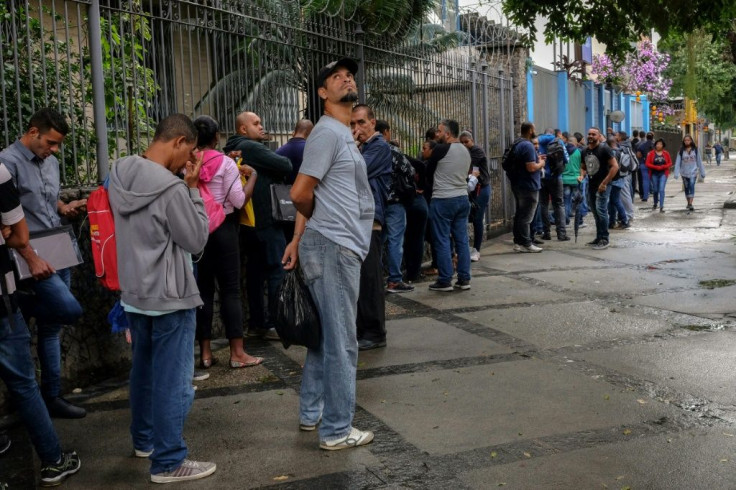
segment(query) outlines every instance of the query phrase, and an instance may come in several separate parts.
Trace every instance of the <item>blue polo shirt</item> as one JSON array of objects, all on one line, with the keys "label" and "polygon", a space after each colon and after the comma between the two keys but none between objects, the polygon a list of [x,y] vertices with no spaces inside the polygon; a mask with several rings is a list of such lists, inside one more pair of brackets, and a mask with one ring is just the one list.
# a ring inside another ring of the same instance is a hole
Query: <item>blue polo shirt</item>
[{"label": "blue polo shirt", "polygon": [[60,226],[61,222],[57,207],[60,189],[60,169],[59,162],[54,155],[42,160],[30,151],[20,140],[16,140],[12,145],[0,152],[0,162],[5,164],[20,195],[20,200],[30,232],[36,232]]}]

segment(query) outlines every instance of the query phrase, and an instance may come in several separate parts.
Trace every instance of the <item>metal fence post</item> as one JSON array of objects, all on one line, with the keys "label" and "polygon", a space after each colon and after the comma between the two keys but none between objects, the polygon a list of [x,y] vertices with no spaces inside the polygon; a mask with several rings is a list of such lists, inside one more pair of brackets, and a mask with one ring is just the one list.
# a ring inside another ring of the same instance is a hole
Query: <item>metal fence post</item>
[{"label": "metal fence post", "polygon": [[99,0],[92,0],[88,10],[90,62],[92,83],[93,115],[95,132],[97,139],[97,149],[96,153],[98,169],[98,182],[106,180],[109,170],[109,162],[104,85],[101,42],[102,36],[100,18],[100,7]]},{"label": "metal fence post", "polygon": [[[486,164],[490,166],[490,162],[488,158],[490,155],[489,134],[489,130],[488,126],[489,122],[488,101],[488,64],[484,58],[481,63],[482,91],[482,117],[483,139],[483,147],[487,160]],[[488,205],[485,211],[486,221],[485,233],[487,234],[490,230],[490,226],[492,219],[492,199],[489,199]],[[477,143],[477,136],[475,136],[476,140]]]},{"label": "metal fence post", "polygon": [[[504,153],[508,142],[506,134],[505,105],[505,80],[503,74],[503,70],[499,70],[500,103],[500,111],[501,115],[500,120],[501,125],[500,129],[501,141],[501,156]],[[504,221],[508,221],[509,217],[507,193],[507,179],[503,171],[502,186],[502,191],[503,211]]]},{"label": "metal fence post", "polygon": [[358,92],[359,102],[361,103],[365,103],[365,67],[366,69],[364,50],[364,32],[361,23],[357,23],[354,34],[357,42],[356,51],[357,60],[359,68],[358,70],[356,83]]},{"label": "metal fence post", "polygon": [[470,106],[471,110],[470,118],[471,124],[471,130],[473,137],[477,142],[477,93],[476,95],[477,87],[477,80],[476,63],[475,59],[471,59],[470,63],[471,73],[471,102]]}]

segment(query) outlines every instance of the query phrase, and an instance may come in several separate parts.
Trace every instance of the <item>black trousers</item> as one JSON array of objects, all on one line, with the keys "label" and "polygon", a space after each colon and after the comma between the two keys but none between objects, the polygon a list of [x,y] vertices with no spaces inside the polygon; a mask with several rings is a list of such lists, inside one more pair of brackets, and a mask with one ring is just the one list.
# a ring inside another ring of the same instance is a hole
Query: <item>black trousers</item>
[{"label": "black trousers", "polygon": [[371,235],[371,240],[369,252],[361,267],[359,296],[357,306],[357,338],[373,341],[382,341],[386,339],[385,318],[385,297],[382,260],[382,231],[374,230]]},{"label": "black trousers", "polygon": [[243,326],[241,305],[240,284],[239,211],[229,214],[223,224],[210,235],[201,258],[197,265],[197,283],[204,305],[197,309],[196,316],[197,323],[196,332],[198,340],[210,340],[212,336],[213,306],[216,280],[219,290],[220,312],[228,339],[243,338]]},{"label": "black trousers", "polygon": [[[242,247],[246,257],[246,287],[249,310],[249,329],[257,330],[276,327],[274,323],[276,314],[278,290],[285,274],[281,261],[285,250],[286,244],[283,230],[276,225],[257,230],[246,226],[241,226],[241,233]],[[269,299],[267,305],[264,296],[266,290]]]},{"label": "black trousers", "polygon": [[418,194],[413,201],[405,206],[406,210],[406,229],[404,239],[404,260],[406,267],[406,277],[408,281],[413,281],[419,278],[424,254],[425,232],[427,227],[428,215],[428,206],[426,201],[422,195]]}]

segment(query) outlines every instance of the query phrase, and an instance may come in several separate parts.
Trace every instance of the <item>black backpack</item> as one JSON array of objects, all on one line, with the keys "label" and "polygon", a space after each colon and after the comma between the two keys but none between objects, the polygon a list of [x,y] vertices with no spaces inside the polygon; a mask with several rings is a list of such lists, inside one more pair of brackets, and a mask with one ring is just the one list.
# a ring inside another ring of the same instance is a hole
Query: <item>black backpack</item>
[{"label": "black backpack", "polygon": [[553,175],[560,175],[564,170],[566,164],[564,158],[564,154],[565,150],[562,142],[558,139],[553,139],[547,146],[546,160],[549,164],[549,167]]},{"label": "black backpack", "polygon": [[391,190],[389,198],[393,197],[402,202],[411,202],[416,195],[415,172],[413,167],[407,157],[396,148],[391,146],[392,160],[392,181]]},{"label": "black backpack", "polygon": [[519,138],[514,141],[512,145],[507,148],[506,149],[503,154],[501,162],[502,167],[505,172],[510,175],[516,172],[517,161],[516,163],[517,158],[514,152],[518,144],[523,141],[523,138]]}]

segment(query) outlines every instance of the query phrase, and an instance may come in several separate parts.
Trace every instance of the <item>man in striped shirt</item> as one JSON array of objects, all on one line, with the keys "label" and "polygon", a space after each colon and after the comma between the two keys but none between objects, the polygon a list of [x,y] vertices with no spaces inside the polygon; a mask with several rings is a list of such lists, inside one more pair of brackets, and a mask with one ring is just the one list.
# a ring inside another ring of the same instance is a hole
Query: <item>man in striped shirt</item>
[{"label": "man in striped shirt", "polygon": [[[12,267],[8,247],[21,248],[28,246],[29,235],[28,228],[19,198],[19,194],[12,181],[11,175],[5,165],[0,162],[0,224],[2,232],[0,239],[0,290],[2,297],[0,304],[0,375],[8,389],[21,418],[30,434],[31,440],[42,463],[41,476],[41,486],[54,486],[79,470],[81,462],[76,452],[62,452],[61,447],[35,378],[35,366],[31,357],[30,346],[30,333],[18,308],[13,294],[15,289]],[[8,449],[11,441],[3,436],[0,441],[0,453]]]}]

